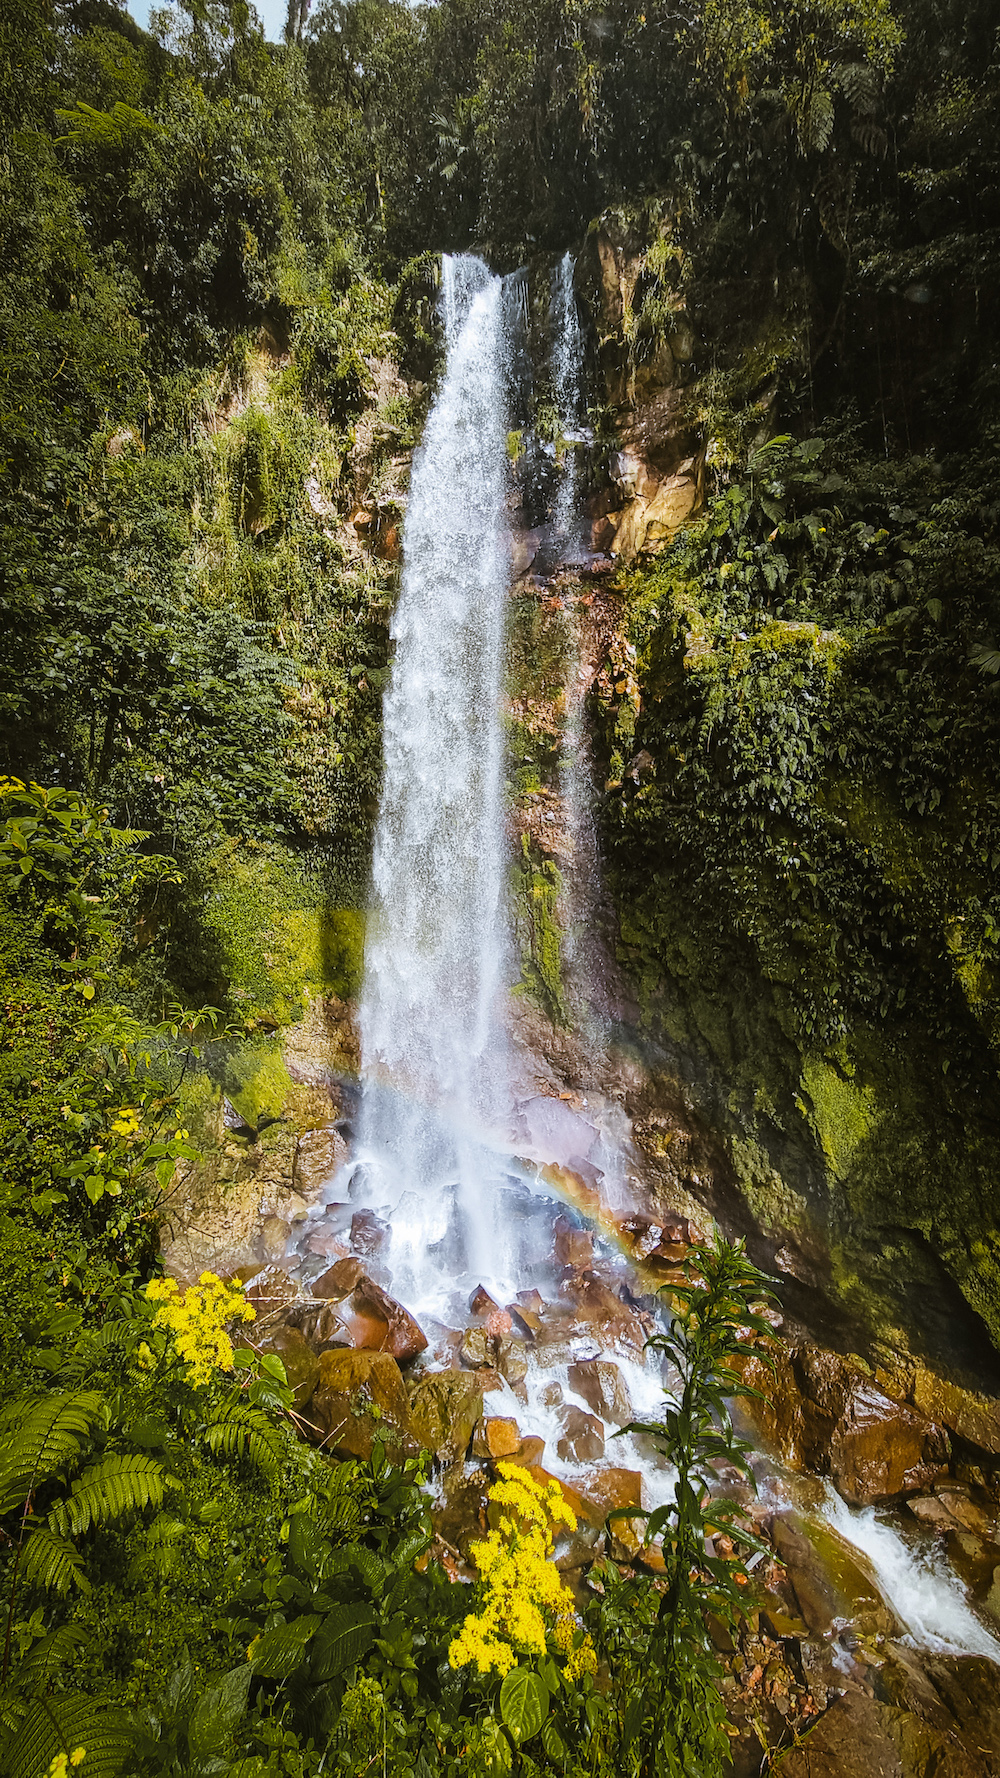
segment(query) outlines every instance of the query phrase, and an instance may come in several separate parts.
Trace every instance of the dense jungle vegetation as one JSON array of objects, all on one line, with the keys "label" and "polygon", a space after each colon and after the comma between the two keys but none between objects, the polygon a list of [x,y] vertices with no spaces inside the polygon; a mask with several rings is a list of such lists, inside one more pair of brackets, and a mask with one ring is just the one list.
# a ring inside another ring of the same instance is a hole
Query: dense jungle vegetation
[{"label": "dense jungle vegetation", "polygon": [[[0,188],[0,727],[2,1408],[0,1762],[13,1778],[56,1778],[83,1746],[82,1773],[215,1774],[717,1772],[726,1748],[698,1597],[681,1596],[704,1551],[693,1483],[674,1535],[674,1589],[617,1578],[569,1631],[556,1604],[507,1677],[448,1666],[469,1598],[431,1562],[420,1465],[328,1464],[297,1439],[281,1370],[226,1339],[239,1299],[205,1285],[179,1309],[159,1295],[156,1192],[191,1146],[181,1092],[194,1066],[226,1078],[238,1038],[255,1044],[295,1016],[304,985],[351,992],[375,803],[402,457],[417,438],[437,364],[433,255],[472,245],[501,267],[579,243],[599,213],[643,243],[646,259],[622,345],[640,365],[684,310],[697,332],[690,426],[709,447],[704,521],[623,583],[629,627],[603,714],[611,784],[605,826],[632,962],[660,1026],[704,1051],[781,1131],[791,1128],[803,1056],[811,1056],[820,1139],[841,1172],[865,1137],[866,1067],[890,1080],[913,1148],[906,1188],[887,1185],[886,1222],[940,1247],[982,1322],[1000,1330],[995,1193],[1000,902],[997,309],[1000,286],[1000,69],[993,7],[917,0],[611,0],[599,9],[562,0],[326,0],[269,46],[244,0],[189,0],[141,32],[114,0],[2,0]],[[729,1333],[754,1285],[738,1268],[725,1284],[689,1463],[706,1461]],[[548,1506],[520,1499],[505,1522],[509,1551],[529,1525],[536,1580],[551,1551]],[[737,1608],[723,1564],[704,1571],[715,1611]],[[682,1011],[656,1009],[664,971],[691,987]],[[715,936],[684,938],[673,915],[682,898]],[[779,1058],[764,1080],[740,1072],[748,1052]],[[744,1003],[733,1028],[713,1014],[728,992]],[[346,520],[360,507],[371,548],[352,543]]]}]

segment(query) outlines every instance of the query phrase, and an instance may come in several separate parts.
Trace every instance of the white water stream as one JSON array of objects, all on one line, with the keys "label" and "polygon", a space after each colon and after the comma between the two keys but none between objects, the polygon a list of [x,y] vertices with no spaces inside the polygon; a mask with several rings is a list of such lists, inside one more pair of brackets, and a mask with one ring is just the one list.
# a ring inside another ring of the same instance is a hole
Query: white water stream
[{"label": "white water stream", "polygon": [[[367,1205],[387,1215],[392,1229],[386,1259],[391,1288],[419,1319],[443,1358],[448,1328],[463,1327],[470,1288],[483,1282],[501,1305],[531,1285],[554,1291],[551,1233],[556,1204],[529,1162],[548,1158],[531,1134],[532,1106],[576,1117],[552,1099],[530,1101],[524,1114],[513,1102],[503,1010],[512,981],[506,891],[501,710],[505,612],[510,578],[506,386],[522,286],[493,276],[479,259],[461,257],[444,260],[442,305],[448,349],[444,377],[414,464],[405,529],[402,587],[393,625],[396,663],[384,704],[384,781],[374,847],[373,882],[361,1010],[363,1103],[349,1181],[351,1207]],[[874,1514],[854,1514],[833,1496],[826,1517],[830,1525],[869,1560],[883,1594],[919,1645],[1000,1656],[1000,1647],[974,1616],[954,1575],[920,1555]],[[568,255],[552,280],[553,378],[564,432],[572,436],[581,416],[583,342]],[[557,1370],[533,1366],[526,1380],[527,1406],[506,1392],[490,1397],[490,1412],[515,1413],[523,1428],[546,1438],[546,1462],[559,1473],[560,1404],[583,1405],[569,1387],[562,1359],[560,1395],[552,1389]],[[566,791],[584,869],[597,870],[579,711],[567,736]],[[567,451],[554,518],[560,543],[568,554],[579,528],[577,452]],[[643,1471],[647,1507],[664,1497],[670,1478],[628,1439],[608,1443],[607,1462]],[[640,1418],[655,1414],[661,1397],[658,1370],[618,1359]],[[581,933],[569,960],[584,969],[589,949]],[[571,1357],[593,1357],[599,1349],[583,1335]]]},{"label": "white water stream", "polygon": [[508,984],[500,697],[510,550],[505,511],[507,462],[504,382],[508,324],[503,283],[477,259],[465,257],[444,260],[442,301],[447,343],[446,373],[414,463],[406,523],[402,588],[393,623],[396,653],[391,685],[384,699],[384,779],[374,847],[373,880],[360,1017],[364,1095],[355,1196],[373,1205],[393,1205],[394,1264],[418,1292],[429,1253],[449,1232],[460,1235],[466,1267],[493,1269],[496,1236],[485,1178],[493,1168],[486,1134],[505,1113],[505,1041],[498,1003]]}]

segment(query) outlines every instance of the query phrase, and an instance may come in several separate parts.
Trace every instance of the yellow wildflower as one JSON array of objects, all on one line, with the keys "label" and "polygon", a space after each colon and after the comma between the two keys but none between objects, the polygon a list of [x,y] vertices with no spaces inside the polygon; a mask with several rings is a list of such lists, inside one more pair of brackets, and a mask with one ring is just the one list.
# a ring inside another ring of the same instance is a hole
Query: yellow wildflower
[{"label": "yellow wildflower", "polygon": [[82,1747],[77,1747],[68,1755],[62,1750],[54,1756],[47,1770],[46,1778],[69,1778],[69,1768],[79,1768],[86,1756],[86,1750]]},{"label": "yellow wildflower", "polygon": [[205,1271],[197,1284],[182,1292],[173,1278],[153,1279],[146,1288],[146,1297],[157,1304],[152,1324],[167,1328],[173,1337],[175,1349],[187,1368],[187,1381],[196,1385],[207,1383],[217,1369],[228,1371],[233,1369],[233,1346],[226,1328],[234,1321],[253,1321],[256,1311],[244,1298],[242,1286],[227,1286],[215,1274]]},{"label": "yellow wildflower", "polygon": [[556,1480],[538,1481],[519,1465],[498,1464],[499,1479],[490,1490],[490,1517],[493,1525],[486,1539],[471,1546],[483,1589],[482,1610],[466,1617],[461,1631],[448,1648],[451,1667],[474,1664],[479,1672],[505,1674],[518,1664],[519,1655],[544,1656],[550,1632],[563,1653],[572,1647],[574,1616],[572,1597],[551,1560],[554,1528],[561,1525],[575,1531],[577,1522]]}]

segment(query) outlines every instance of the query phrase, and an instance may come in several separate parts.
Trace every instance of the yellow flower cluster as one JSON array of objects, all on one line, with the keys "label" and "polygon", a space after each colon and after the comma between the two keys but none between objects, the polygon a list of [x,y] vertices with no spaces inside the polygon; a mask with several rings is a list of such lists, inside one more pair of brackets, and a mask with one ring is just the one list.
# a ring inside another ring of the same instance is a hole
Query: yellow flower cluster
[{"label": "yellow flower cluster", "polygon": [[63,1751],[56,1754],[51,1761],[46,1774],[46,1778],[69,1778],[70,1768],[79,1768],[86,1756],[86,1750],[82,1747],[77,1747],[68,1755]]},{"label": "yellow flower cluster", "polygon": [[233,1346],[226,1328],[234,1321],[253,1321],[256,1311],[244,1298],[242,1286],[228,1287],[215,1274],[203,1272],[198,1284],[182,1292],[173,1278],[153,1279],[146,1288],[146,1297],[158,1304],[152,1324],[169,1329],[177,1351],[186,1364],[188,1381],[194,1385],[207,1384],[216,1369],[229,1370],[233,1369]]},{"label": "yellow flower cluster", "polygon": [[140,1127],[140,1118],[136,1109],[128,1107],[121,1107],[111,1125],[112,1133],[123,1138],[129,1139],[137,1135]]},{"label": "yellow flower cluster", "polygon": [[473,1544],[472,1551],[483,1587],[482,1610],[466,1617],[461,1631],[449,1647],[449,1664],[454,1668],[473,1663],[479,1672],[504,1675],[517,1665],[520,1655],[544,1656],[550,1630],[560,1651],[571,1654],[566,1670],[583,1651],[571,1652],[574,1636],[574,1610],[572,1597],[549,1558],[553,1548],[552,1530],[560,1524],[575,1532],[576,1520],[556,1480],[538,1481],[518,1464],[498,1464],[500,1479],[490,1491],[491,1519],[496,1521],[486,1540]]}]

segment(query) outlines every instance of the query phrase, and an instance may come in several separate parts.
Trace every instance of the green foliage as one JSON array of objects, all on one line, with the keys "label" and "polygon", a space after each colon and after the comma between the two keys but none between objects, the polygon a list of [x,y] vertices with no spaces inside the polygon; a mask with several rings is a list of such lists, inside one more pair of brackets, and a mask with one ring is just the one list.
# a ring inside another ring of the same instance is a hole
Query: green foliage
[{"label": "green foliage", "polygon": [[647,1536],[662,1537],[667,1581],[661,1592],[620,1576],[609,1563],[600,1570],[605,1592],[588,1613],[598,1649],[611,1660],[611,1685],[604,1728],[615,1769],[630,1778],[677,1778],[693,1769],[707,1776],[722,1773],[732,1759],[717,1685],[721,1669],[710,1634],[709,1617],[732,1626],[746,1609],[746,1581],[738,1555],[730,1561],[711,1552],[711,1537],[725,1531],[742,1551],[761,1548],[737,1504],[720,1497],[716,1465],[753,1483],[745,1444],[734,1435],[728,1402],[748,1393],[733,1362],[747,1348],[748,1338],[766,1342],[771,1330],[760,1312],[770,1298],[765,1277],[747,1260],[742,1244],[693,1249],[686,1266],[689,1283],[664,1289],[674,1317],[670,1331],[652,1336],[651,1346],[668,1354],[677,1379],[660,1418],[623,1429],[646,1434],[677,1471],[674,1499],[645,1517]]}]

